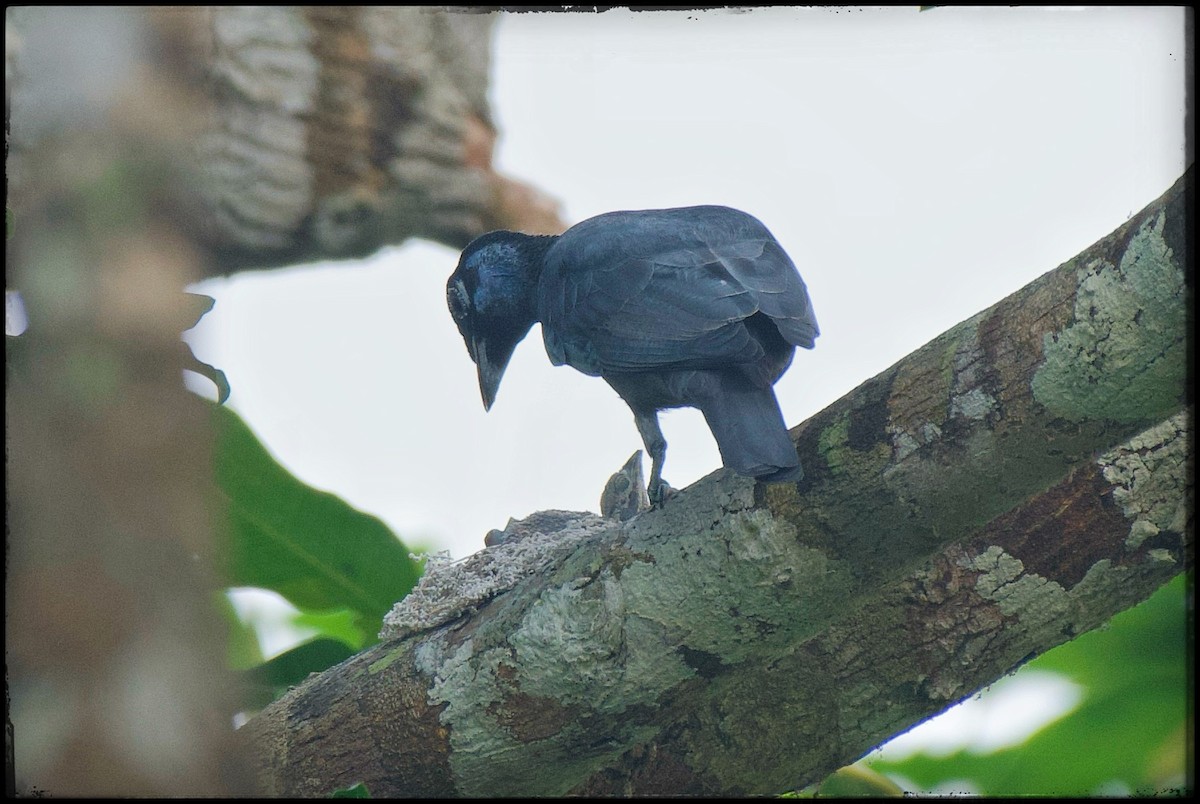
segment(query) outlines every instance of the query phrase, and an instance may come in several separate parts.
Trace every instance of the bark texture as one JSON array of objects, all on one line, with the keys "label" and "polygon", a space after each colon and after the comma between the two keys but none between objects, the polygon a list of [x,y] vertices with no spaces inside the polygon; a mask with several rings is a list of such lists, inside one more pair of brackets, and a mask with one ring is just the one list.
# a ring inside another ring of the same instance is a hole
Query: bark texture
[{"label": "bark texture", "polygon": [[24,335],[6,338],[7,532],[5,603],[6,680],[10,697],[10,793],[74,797],[246,795],[254,790],[229,726],[242,701],[224,659],[228,640],[213,602],[215,519],[209,505],[210,464],[207,405],[183,388],[181,334],[203,311],[182,290],[205,273],[204,255],[187,236],[188,144],[196,116],[182,75],[165,55],[171,43],[154,37],[137,11],[111,8],[41,9],[8,9],[23,22],[19,54],[9,42],[9,72],[37,102],[19,105],[24,149],[12,166],[23,189],[9,198],[8,284],[21,290],[30,323]]},{"label": "bark texture", "polygon": [[[494,14],[421,7],[259,7],[165,8],[144,15],[144,21],[173,46],[168,58],[185,74],[195,107],[186,160],[197,164],[191,188],[188,235],[211,250],[210,273],[285,266],[305,261],[366,256],[383,246],[419,236],[460,248],[476,235],[499,227],[541,234],[565,230],[556,201],[527,184],[498,173],[491,163],[497,134],[487,100]],[[20,158],[46,130],[36,124],[45,85],[18,81],[13,85],[12,190],[18,198],[27,188]],[[11,15],[10,49],[19,76],[25,63],[38,59],[20,46],[25,20],[41,16],[32,10]],[[173,124],[169,105],[163,107],[165,124]],[[84,17],[62,17],[64,27]]]},{"label": "bark texture", "polygon": [[277,795],[317,795],[361,781],[381,795],[772,794],[814,782],[900,731],[968,696],[1037,654],[1095,626],[1142,599],[1193,562],[1185,318],[1190,290],[1185,232],[1190,196],[1190,174],[1130,221],[1074,259],[939,337],[791,431],[808,475],[799,485],[762,486],[722,470],[624,524],[581,513],[544,512],[456,568],[435,568],[389,618],[384,642],[294,689],[248,724],[242,735],[256,749],[265,788]]}]

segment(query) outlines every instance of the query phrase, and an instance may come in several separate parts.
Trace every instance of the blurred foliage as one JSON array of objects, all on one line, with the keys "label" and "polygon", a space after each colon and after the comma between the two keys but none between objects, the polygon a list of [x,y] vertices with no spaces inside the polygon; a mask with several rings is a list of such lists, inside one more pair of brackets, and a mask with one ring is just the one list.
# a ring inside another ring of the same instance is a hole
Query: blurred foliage
[{"label": "blurred foliage", "polygon": [[318,637],[296,646],[269,660],[249,669],[244,675],[250,699],[247,703],[250,707],[259,708],[269,703],[291,687],[297,685],[313,673],[317,673],[334,666],[354,655],[355,651],[336,639]]},{"label": "blurred foliage", "polygon": [[815,797],[832,798],[870,798],[901,797],[904,791],[889,778],[870,768],[860,764],[854,764],[840,769],[825,779],[815,793]]},{"label": "blurred foliage", "polygon": [[227,576],[230,585],[259,587],[276,591],[303,611],[347,609],[372,622],[379,620],[414,585],[420,573],[420,565],[409,557],[409,551],[378,518],[356,510],[336,496],[305,485],[279,465],[232,409],[214,406],[216,482],[229,512],[230,537]]},{"label": "blurred foliage", "polygon": [[[300,611],[291,618],[291,625],[301,631],[313,631],[320,635],[340,642],[355,652],[375,643],[381,622],[370,621],[365,623],[359,613],[348,609],[340,609],[327,612]],[[370,630],[364,630],[364,624],[370,625]]]},{"label": "blurred foliage", "polygon": [[229,585],[273,590],[301,611],[292,622],[318,636],[266,662],[249,645],[244,632],[246,628],[230,610],[235,631],[230,656],[234,667],[246,668],[259,705],[312,674],[329,668],[376,641],[385,614],[414,587],[423,567],[380,519],[353,508],[335,495],[312,488],[293,476],[273,458],[238,415],[228,407],[213,405],[215,482],[229,516],[226,580]]},{"label": "blurred foliage", "polygon": [[942,758],[919,753],[898,762],[873,757],[862,762],[870,769],[912,782],[916,793],[941,790],[949,780],[963,780],[980,796],[1178,795],[1182,788],[1191,788],[1193,716],[1189,692],[1190,668],[1194,647],[1191,628],[1193,599],[1190,572],[1176,577],[1144,602],[1115,616],[1107,627],[1093,630],[1032,660],[1015,674],[1018,679],[1026,669],[1057,672],[1085,690],[1077,709],[1032,734],[1024,743],[985,754],[962,750]]},{"label": "blurred foliage", "polygon": [[252,623],[243,622],[239,617],[235,608],[230,599],[224,594],[217,594],[216,599],[216,606],[224,615],[229,627],[228,634],[227,663],[232,669],[241,670],[259,665],[264,659],[256,629]]},{"label": "blurred foliage", "polygon": [[370,793],[365,784],[360,782],[348,788],[338,790],[333,792],[330,797],[333,798],[371,798]]}]

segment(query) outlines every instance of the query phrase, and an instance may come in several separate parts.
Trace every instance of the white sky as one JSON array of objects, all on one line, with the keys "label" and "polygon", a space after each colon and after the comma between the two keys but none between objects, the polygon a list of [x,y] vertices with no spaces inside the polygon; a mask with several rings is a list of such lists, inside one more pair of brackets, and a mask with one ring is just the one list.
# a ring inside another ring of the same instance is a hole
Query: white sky
[{"label": "white sky", "polygon": [[[763,220],[793,257],[808,284],[822,332],[815,351],[802,351],[776,388],[788,424],[797,424],[927,341],[1081,251],[1165,190],[1184,171],[1184,8],[942,8],[888,7],[883,9],[797,8],[694,12],[521,13],[504,15],[496,27],[492,103],[501,134],[497,166],[561,198],[570,223],[610,210],[720,203],[741,208]],[[641,443],[627,407],[603,381],[548,363],[537,327],[518,348],[490,414],[482,409],[473,365],[444,305],[444,285],[458,254],[442,245],[413,241],[364,261],[243,275],[201,285],[218,303],[190,336],[199,357],[227,371],[235,407],[282,462],[301,478],[383,518],[404,540],[464,556],[480,548],[486,531],[544,508],[596,510],[603,483]],[[699,412],[683,410],[661,416],[669,448],[664,476],[681,488],[719,467],[719,454]]]},{"label": "white sky", "polygon": [[[497,166],[561,198],[569,222],[612,210],[718,203],[742,208],[761,219],[791,254],[809,287],[822,333],[814,352],[802,350],[776,388],[788,424],[797,424],[942,332],[1082,251],[1165,191],[1185,170],[1184,8],[946,8],[886,7],[687,12],[530,13],[505,15],[496,27],[492,101],[501,134]],[[199,358],[227,371],[235,407],[277,457],[300,478],[382,518],[410,545],[448,550],[458,558],[480,549],[487,530],[544,508],[595,510],[605,481],[641,443],[627,407],[603,382],[548,363],[537,327],[518,348],[490,414],[483,411],[473,365],[445,307],[444,287],[458,254],[447,247],[414,241],[364,261],[243,275],[200,285],[218,304],[189,337]],[[720,467],[718,451],[699,413],[676,410],[661,417],[669,444],[664,476],[680,488]],[[906,735],[909,744],[934,741],[939,728],[963,735],[951,718],[937,718]],[[1048,720],[1062,713],[1039,705]],[[976,701],[968,718],[984,718]]]}]

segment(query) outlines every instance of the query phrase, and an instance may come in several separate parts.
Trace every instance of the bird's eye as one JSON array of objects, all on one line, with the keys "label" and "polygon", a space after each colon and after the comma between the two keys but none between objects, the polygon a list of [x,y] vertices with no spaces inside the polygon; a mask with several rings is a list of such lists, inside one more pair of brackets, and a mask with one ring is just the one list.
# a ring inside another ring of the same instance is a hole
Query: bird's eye
[{"label": "bird's eye", "polygon": [[453,317],[456,321],[460,321],[466,318],[469,313],[470,307],[465,288],[461,282],[456,282],[447,287],[447,298],[448,306]]}]

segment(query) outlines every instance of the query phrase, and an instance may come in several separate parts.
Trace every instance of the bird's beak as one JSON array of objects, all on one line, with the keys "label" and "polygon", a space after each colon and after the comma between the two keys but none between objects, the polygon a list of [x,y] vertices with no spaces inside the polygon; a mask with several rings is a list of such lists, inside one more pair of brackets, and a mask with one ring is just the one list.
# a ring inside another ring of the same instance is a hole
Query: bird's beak
[{"label": "bird's beak", "polygon": [[478,372],[478,376],[482,399],[485,410],[489,410],[493,403],[508,361],[507,356],[502,361],[494,362],[489,358],[486,340],[474,340],[472,346]]}]

